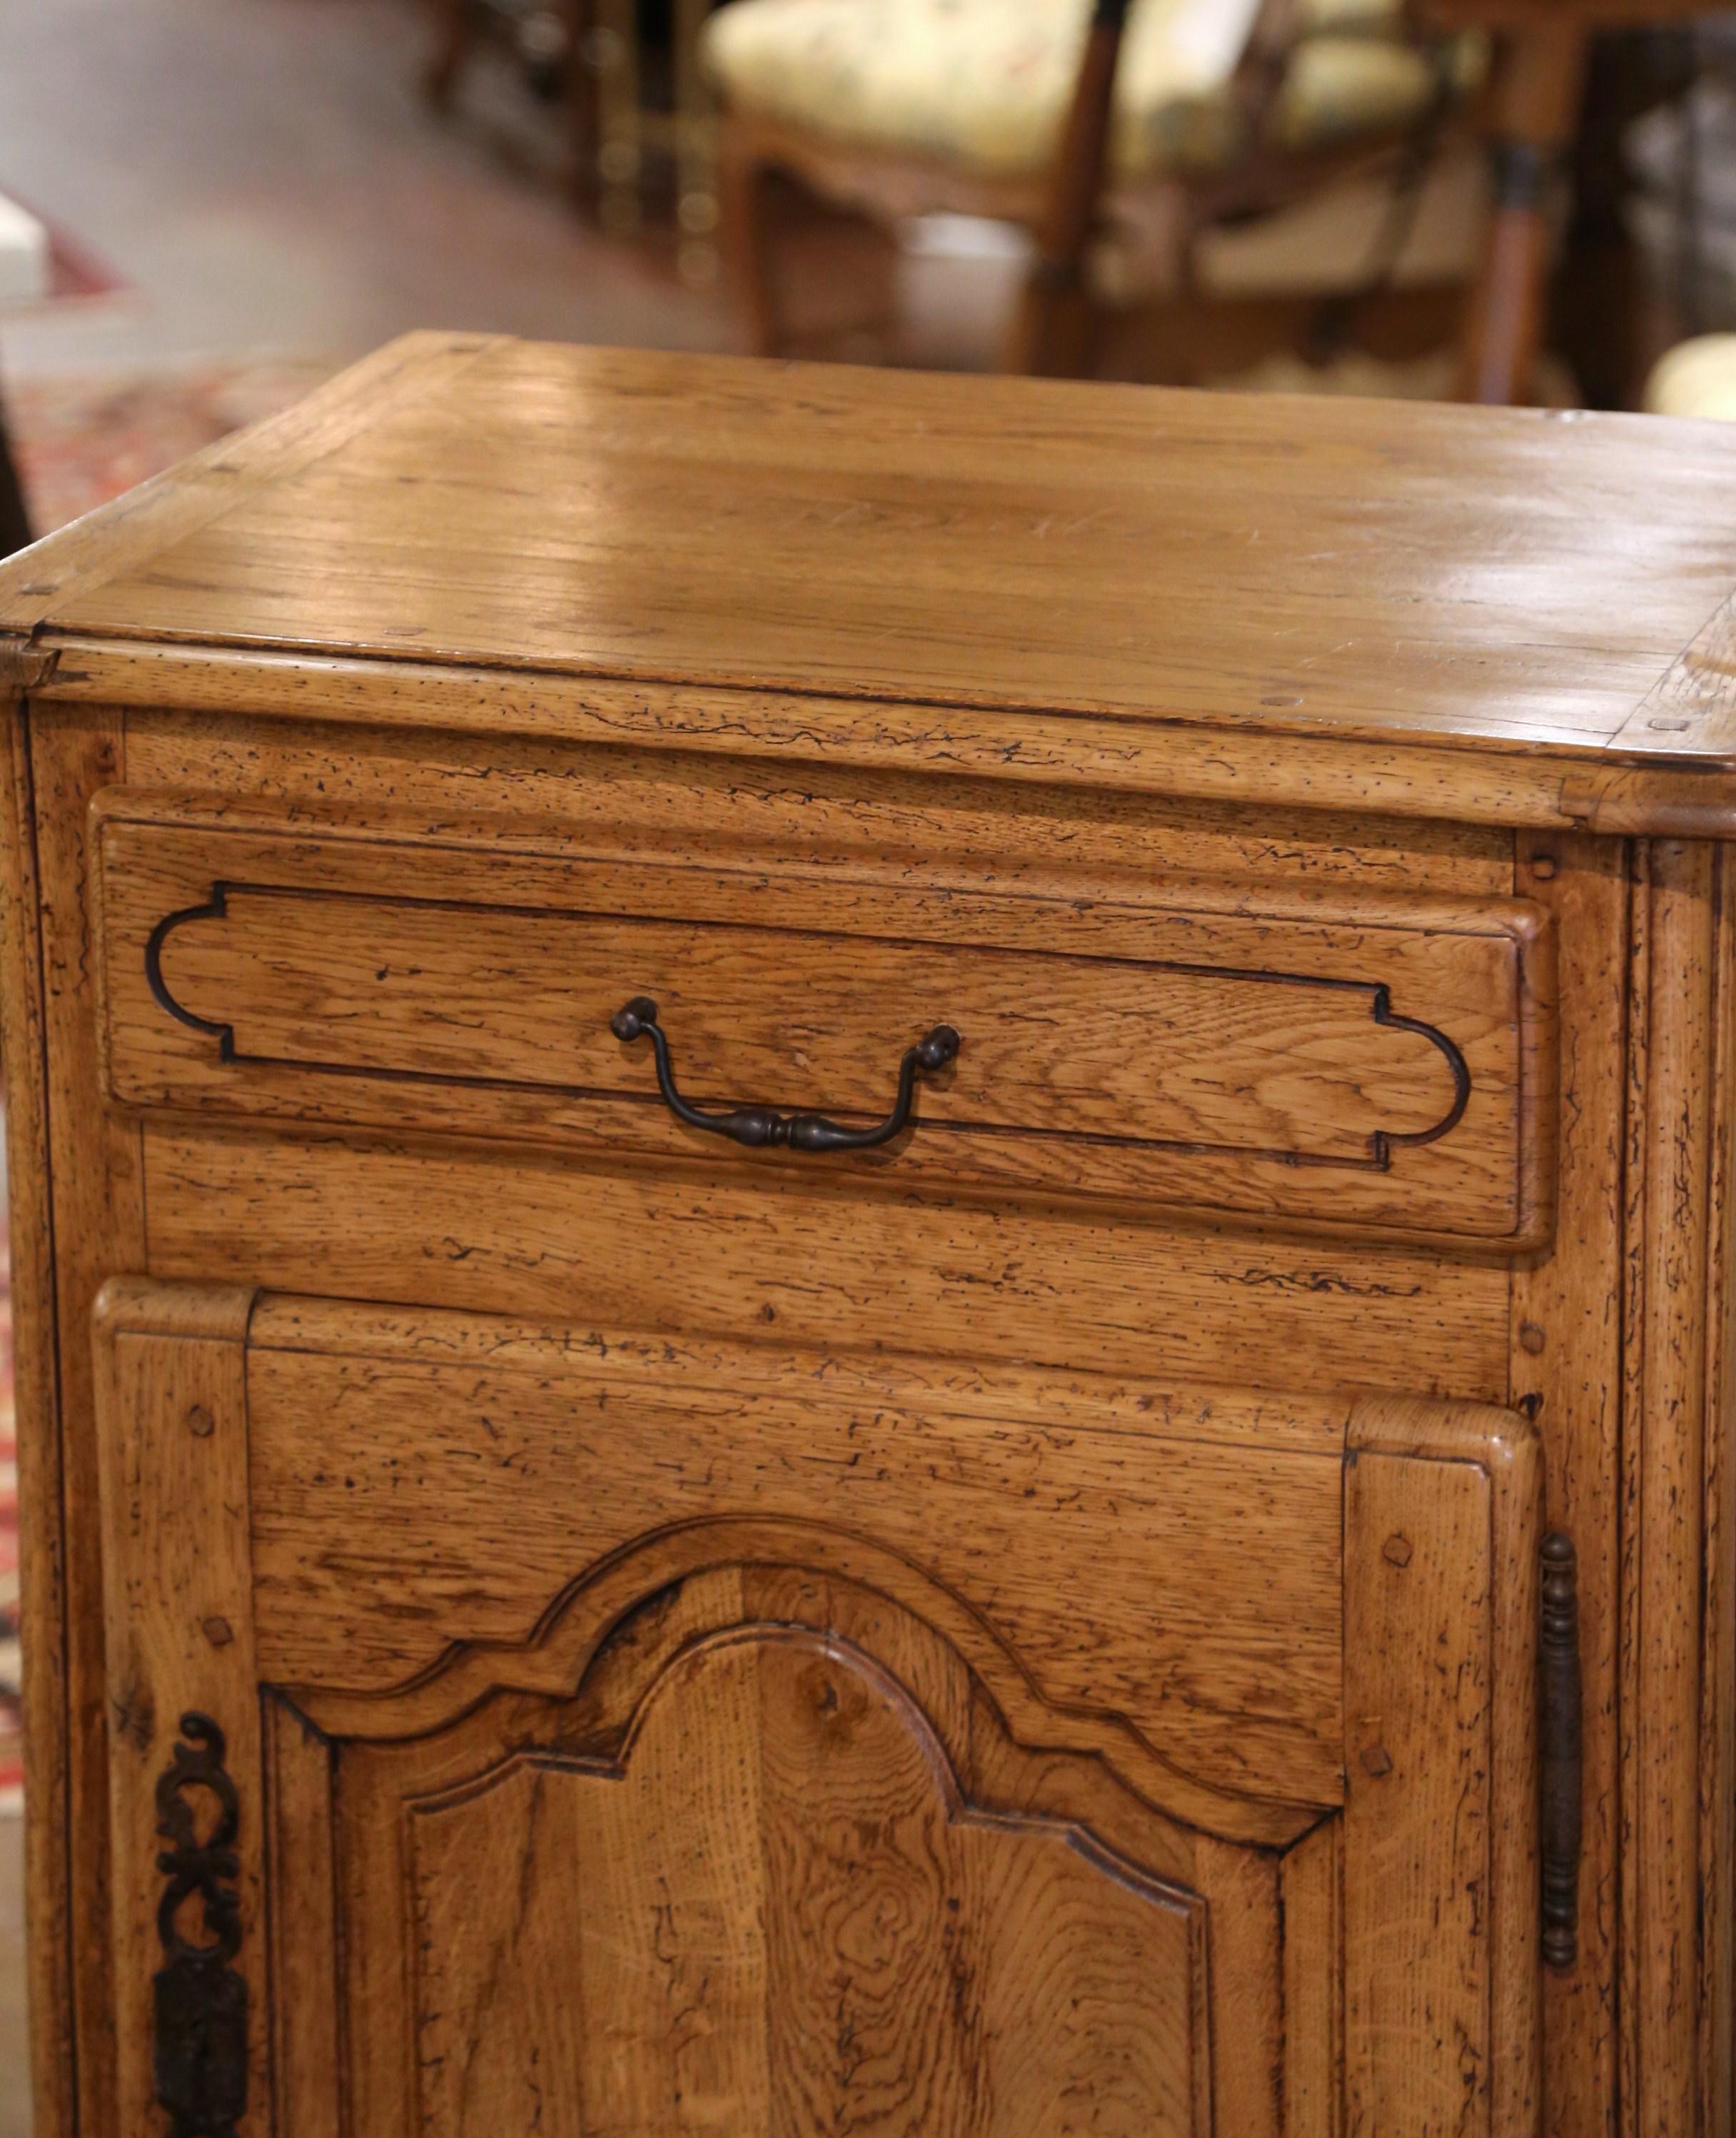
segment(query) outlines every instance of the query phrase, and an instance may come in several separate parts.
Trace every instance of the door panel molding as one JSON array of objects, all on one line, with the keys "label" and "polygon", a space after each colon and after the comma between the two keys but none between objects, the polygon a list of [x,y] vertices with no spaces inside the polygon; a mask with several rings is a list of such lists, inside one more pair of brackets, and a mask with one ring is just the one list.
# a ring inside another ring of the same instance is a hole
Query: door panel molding
[{"label": "door panel molding", "polygon": [[354,1741],[389,1743],[451,1727],[485,1700],[500,1695],[556,1696],[587,1686],[592,1667],[623,1623],[656,1614],[698,1575],[763,1569],[812,1582],[821,1594],[856,1587],[887,1616],[922,1623],[967,1665],[1022,1744],[1046,1756],[1093,1759],[1154,1809],[1239,1843],[1285,1847],[1314,1825],[1324,1811],[1217,1790],[1173,1765],[1120,1716],[1059,1709],[1039,1693],[1017,1658],[974,1610],[899,1554],[838,1527],[784,1519],[710,1518],[659,1533],[581,1575],[560,1595],[528,1643],[461,1644],[399,1688],[364,1693],[290,1685],[280,1689],[324,1735]]},{"label": "door panel molding", "polygon": [[[822,1469],[811,1518],[700,1511],[603,1556],[554,1595],[527,1641],[462,1640],[386,1690],[281,1686],[263,1668],[260,1611],[289,1608],[254,1566],[262,1472],[249,1455],[249,1328],[296,1332],[307,1355],[364,1369],[384,1352],[449,1362],[426,1402],[448,1403],[500,1337],[524,1386],[573,1398],[602,1379],[611,1346],[445,1316],[255,1298],[246,1290],[124,1281],[105,1293],[95,1334],[109,1579],[119,1951],[146,1951],[160,1896],[155,1792],[176,1718],[195,1708],[222,1728],[236,1795],[237,1965],[248,1988],[246,2138],[485,2138],[528,2071],[554,2090],[555,2133],[601,2070],[628,2092],[596,2107],[650,2129],[675,2097],[777,2128],[840,2101],[936,2132],[1038,2138],[1027,2106],[1081,2084],[1103,2126],[1187,2138],[1334,2138],[1345,2127],[1514,2137],[1539,2131],[1535,1694],[1539,1465],[1535,1432],[1512,1413],[1413,1398],[1353,1398],[1341,1426],[1344,1804],[1280,1805],[1178,1776],[1119,1716],[1059,1709],[981,1612],[909,1556],[843,1524]],[[1305,1463],[1330,1418],[1319,1399],[1223,1391],[1223,1429],[1251,1453],[1275,1433]],[[124,2128],[156,2128],[151,1982],[139,1973],[118,2000]],[[1076,1384],[1059,1405],[1068,1423],[1133,1458],[1147,1408]],[[985,1437],[1005,1429],[1006,1404],[974,1384],[963,1407]],[[1261,1579],[1208,1540],[1202,1581]],[[664,1407],[628,1433],[679,1412],[684,1366],[671,1355]],[[918,1409],[948,1369],[909,1364]],[[792,1355],[788,1369],[822,1400],[827,1376]],[[880,1359],[887,1405],[900,1411],[900,1362]],[[558,1518],[527,1486],[526,1521]],[[649,1350],[616,1372],[658,1377]],[[304,1429],[329,1432],[329,1407],[312,1403]]]}]

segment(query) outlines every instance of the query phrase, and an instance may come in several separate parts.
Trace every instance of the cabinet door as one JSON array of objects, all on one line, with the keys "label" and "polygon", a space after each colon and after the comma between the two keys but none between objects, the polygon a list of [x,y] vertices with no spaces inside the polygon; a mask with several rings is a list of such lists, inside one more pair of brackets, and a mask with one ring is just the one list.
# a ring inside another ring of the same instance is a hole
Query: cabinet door
[{"label": "cabinet door", "polygon": [[1535,1442],[1512,1414],[1437,1403],[1046,1381],[1036,1374],[624,1338],[124,1280],[105,1294],[97,1333],[113,1747],[120,2130],[289,2138],[1241,2138],[1536,2131]]}]

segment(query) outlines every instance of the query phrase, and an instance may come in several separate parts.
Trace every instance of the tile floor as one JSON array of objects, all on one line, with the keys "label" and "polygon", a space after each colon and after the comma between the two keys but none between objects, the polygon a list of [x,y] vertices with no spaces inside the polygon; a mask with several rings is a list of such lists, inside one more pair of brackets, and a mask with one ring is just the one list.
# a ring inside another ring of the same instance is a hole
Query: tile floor
[{"label": "tile floor", "polygon": [[15,1818],[0,1820],[0,2138],[30,2138],[31,2122],[26,2072],[24,1992],[22,1964],[22,1822]]},{"label": "tile floor", "polygon": [[490,149],[486,124],[474,115],[446,124],[430,117],[414,88],[427,32],[408,0],[8,0],[0,9],[0,186],[96,251],[130,286],[130,294],[0,320],[0,349],[12,369],[58,369],[70,363],[141,364],[248,349],[297,356],[354,355],[409,327],[428,325],[664,346],[717,347],[730,339],[722,302],[680,288],[660,258],[606,243],[578,225],[553,187],[529,182]]},{"label": "tile floor", "polygon": [[[126,286],[123,293],[0,315],[0,373],[60,373],[71,366],[144,367],[218,356],[346,360],[408,329],[430,325],[628,345],[719,350],[736,345],[736,326],[721,290],[684,288],[661,235],[634,245],[606,238],[577,218],[549,171],[549,130],[518,123],[518,98],[496,66],[477,66],[450,121],[430,115],[415,86],[429,36],[417,0],[0,0],[0,187],[90,248]],[[1017,270],[1003,257],[934,247],[905,267],[905,301],[917,321],[911,359],[949,365],[991,364]]]}]

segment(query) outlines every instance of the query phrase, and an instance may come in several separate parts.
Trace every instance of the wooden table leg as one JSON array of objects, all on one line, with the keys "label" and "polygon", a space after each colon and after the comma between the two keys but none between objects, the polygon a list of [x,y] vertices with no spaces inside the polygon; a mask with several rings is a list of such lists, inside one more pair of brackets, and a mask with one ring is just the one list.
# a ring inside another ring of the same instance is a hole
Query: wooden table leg
[{"label": "wooden table leg", "polygon": [[726,115],[720,128],[716,170],[722,258],[750,354],[769,357],[782,354],[784,337],[774,269],[776,194],[780,174],[759,155],[750,126]]},{"label": "wooden table leg", "polygon": [[1687,96],[1697,79],[1698,61],[1691,38],[1683,32],[1655,29],[1601,32],[1592,41],[1571,163],[1573,204],[1550,281],[1549,341],[1573,372],[1581,403],[1589,408],[1617,410],[1636,408],[1651,365],[1677,335],[1652,295],[1642,251],[1631,225],[1636,181],[1624,147],[1631,128],[1641,115]]},{"label": "wooden table leg", "polygon": [[1573,138],[1580,106],[1589,40],[1584,27],[1570,20],[1506,32],[1497,41],[1488,97],[1493,197],[1484,258],[1468,310],[1461,378],[1461,398],[1485,404],[1507,406],[1529,397],[1542,335],[1550,263],[1549,198],[1553,175]]}]

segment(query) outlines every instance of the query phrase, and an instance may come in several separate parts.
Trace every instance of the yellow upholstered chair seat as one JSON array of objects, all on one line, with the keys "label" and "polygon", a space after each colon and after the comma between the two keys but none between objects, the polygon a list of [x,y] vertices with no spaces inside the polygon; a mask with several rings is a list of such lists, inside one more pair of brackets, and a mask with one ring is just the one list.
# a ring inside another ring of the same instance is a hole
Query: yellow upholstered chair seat
[{"label": "yellow upholstered chair seat", "polygon": [[[705,52],[712,75],[730,108],[856,148],[933,158],[987,178],[1018,177],[1044,168],[1053,154],[1076,75],[1091,0],[734,0],[708,22]],[[1112,163],[1121,178],[1206,172],[1228,164],[1251,147],[1245,110],[1233,91],[1233,75],[1258,12],[1259,0],[1134,0],[1118,75]],[[1402,35],[1402,0],[1300,0],[1298,41],[1267,118],[1268,146],[1300,151],[1402,125],[1426,110],[1435,90],[1434,59]],[[1459,76],[1473,78],[1480,56],[1468,40],[1452,56]]]},{"label": "yellow upholstered chair seat", "polygon": [[1721,333],[1699,336],[1677,345],[1657,362],[1646,386],[1644,407],[1651,413],[1729,421],[1736,420],[1736,334]]}]

